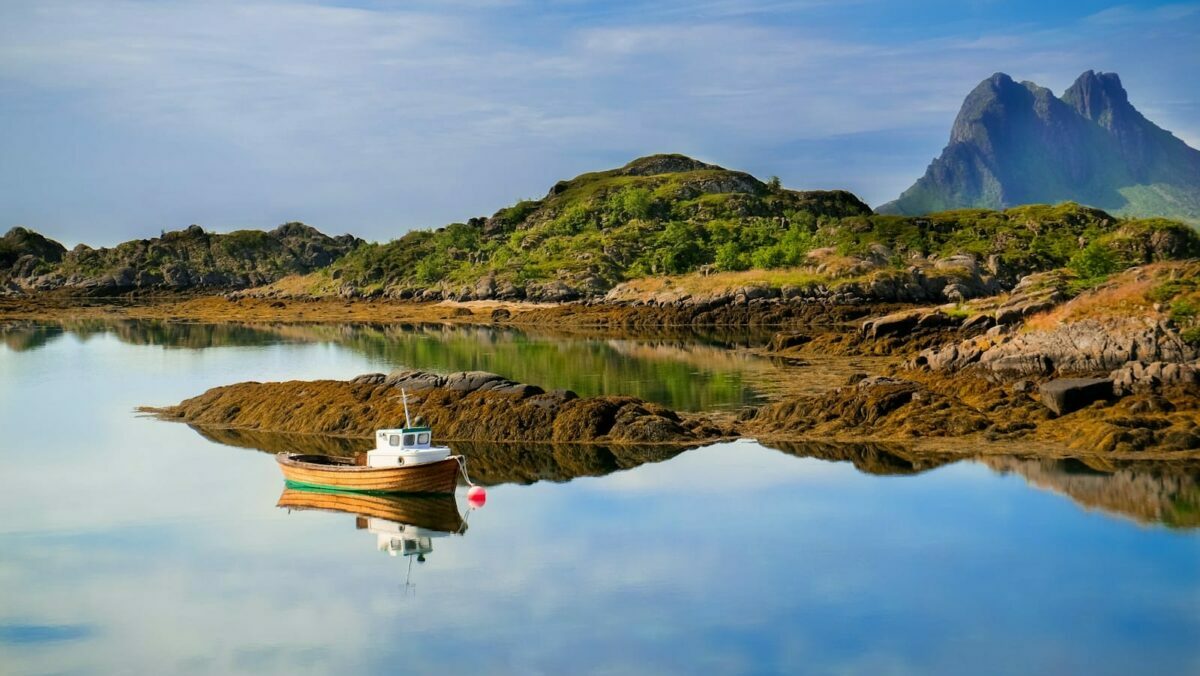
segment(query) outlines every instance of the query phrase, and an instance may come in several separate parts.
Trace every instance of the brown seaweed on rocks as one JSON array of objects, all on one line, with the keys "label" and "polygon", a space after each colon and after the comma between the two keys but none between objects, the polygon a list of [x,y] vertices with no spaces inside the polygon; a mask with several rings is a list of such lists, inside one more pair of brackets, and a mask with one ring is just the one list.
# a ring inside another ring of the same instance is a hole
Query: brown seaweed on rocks
[{"label": "brown seaweed on rocks", "polygon": [[419,371],[404,371],[391,374],[367,374],[348,381],[296,381],[265,383],[249,382],[214,388],[174,406],[142,409],[163,418],[204,426],[356,437],[371,437],[377,429],[402,425],[406,417],[401,392],[408,392],[408,407],[413,417],[432,427],[439,440],[605,443],[687,443],[730,436],[734,429],[718,417],[695,414],[679,414],[666,407],[632,397],[608,396],[581,398],[569,390],[544,391],[538,386],[517,383],[487,372],[462,372],[443,375]]}]

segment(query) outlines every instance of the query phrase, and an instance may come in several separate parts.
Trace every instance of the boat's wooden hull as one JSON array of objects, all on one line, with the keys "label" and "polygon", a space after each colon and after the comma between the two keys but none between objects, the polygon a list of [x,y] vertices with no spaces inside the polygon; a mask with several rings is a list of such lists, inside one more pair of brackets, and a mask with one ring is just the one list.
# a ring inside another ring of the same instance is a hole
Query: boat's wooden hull
[{"label": "boat's wooden hull", "polygon": [[460,533],[466,528],[453,495],[376,495],[327,489],[300,489],[288,487],[284,489],[276,505],[282,508],[347,513],[362,517],[369,517],[450,533]]},{"label": "boat's wooden hull", "polygon": [[294,484],[347,491],[383,493],[453,493],[457,485],[459,470],[458,461],[453,458],[421,465],[382,468],[354,465],[352,459],[336,457],[281,453],[276,456],[285,479]]}]

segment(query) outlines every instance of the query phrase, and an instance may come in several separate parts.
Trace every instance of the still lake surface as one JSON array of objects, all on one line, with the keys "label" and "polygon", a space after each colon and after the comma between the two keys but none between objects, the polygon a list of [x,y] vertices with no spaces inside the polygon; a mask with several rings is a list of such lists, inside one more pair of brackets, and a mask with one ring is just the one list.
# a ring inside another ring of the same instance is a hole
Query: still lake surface
[{"label": "still lake surface", "polygon": [[[753,345],[762,337],[684,334],[643,337],[543,335],[510,331],[382,326],[240,327],[123,322],[9,326],[0,339],[0,673],[900,673],[1200,673],[1200,471],[1196,467],[1128,466],[1098,470],[1079,463],[1004,458],[919,467],[877,448],[805,446],[774,449],[744,440],[600,466],[600,472],[524,471],[516,484],[499,472],[483,509],[469,512],[461,489],[456,501],[375,504],[376,516],[277,507],[284,485],[270,454],[211,440],[187,426],[137,416],[135,406],[174,403],[216,385],[246,380],[340,378],[396,368],[484,369],[548,387],[633,394],[685,409],[734,408],[763,400],[783,378],[800,390],[841,380],[846,364],[778,364],[729,347]],[[378,513],[416,514],[419,558],[399,550],[395,524]]]}]

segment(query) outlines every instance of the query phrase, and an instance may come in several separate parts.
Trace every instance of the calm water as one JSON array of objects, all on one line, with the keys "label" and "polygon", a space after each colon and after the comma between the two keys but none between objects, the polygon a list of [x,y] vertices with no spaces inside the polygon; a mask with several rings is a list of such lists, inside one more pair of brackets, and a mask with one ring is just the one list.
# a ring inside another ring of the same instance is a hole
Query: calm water
[{"label": "calm water", "polygon": [[[641,340],[379,327],[220,328],[129,324],[9,329],[0,351],[0,629],[0,673],[865,673],[1200,673],[1200,469],[1156,466],[1092,468],[1082,464],[1004,458],[942,465],[891,447],[800,445],[771,449],[746,441],[685,451],[602,449],[471,449],[490,487],[488,504],[459,523],[466,501],[385,501],[348,513],[278,508],[283,485],[271,456],[241,446],[269,448],[287,439],[225,439],[221,444],[185,426],[135,416],[135,405],[169,403],[233,381],[350,376],[394,367],[485,368],[546,386],[636,393],[682,407],[737,406],[765,397],[774,368],[805,381],[821,381],[820,368],[777,365],[723,349],[735,339],[683,334]],[[386,550],[404,545],[389,512],[424,528],[411,541],[425,560]],[[299,508],[331,496],[281,496]]]}]

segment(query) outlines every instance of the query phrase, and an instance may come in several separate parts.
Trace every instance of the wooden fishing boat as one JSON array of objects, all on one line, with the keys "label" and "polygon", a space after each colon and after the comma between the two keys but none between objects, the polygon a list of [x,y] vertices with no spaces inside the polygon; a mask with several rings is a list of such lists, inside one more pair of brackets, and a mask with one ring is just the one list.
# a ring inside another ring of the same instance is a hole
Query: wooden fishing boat
[{"label": "wooden fishing boat", "polygon": [[403,392],[406,421],[404,428],[376,430],[376,448],[355,458],[291,453],[278,453],[277,461],[287,482],[295,486],[378,493],[453,493],[457,485],[459,473],[465,471],[460,456],[451,456],[449,447],[431,445],[431,428],[413,426],[409,418],[406,396]]},{"label": "wooden fishing boat", "polygon": [[438,461],[423,463],[415,463],[405,466],[372,466],[355,464],[354,459],[331,456],[280,453],[276,457],[287,483],[301,487],[314,487],[353,491],[384,493],[453,493],[457,485],[460,468],[457,457],[447,457]]}]

